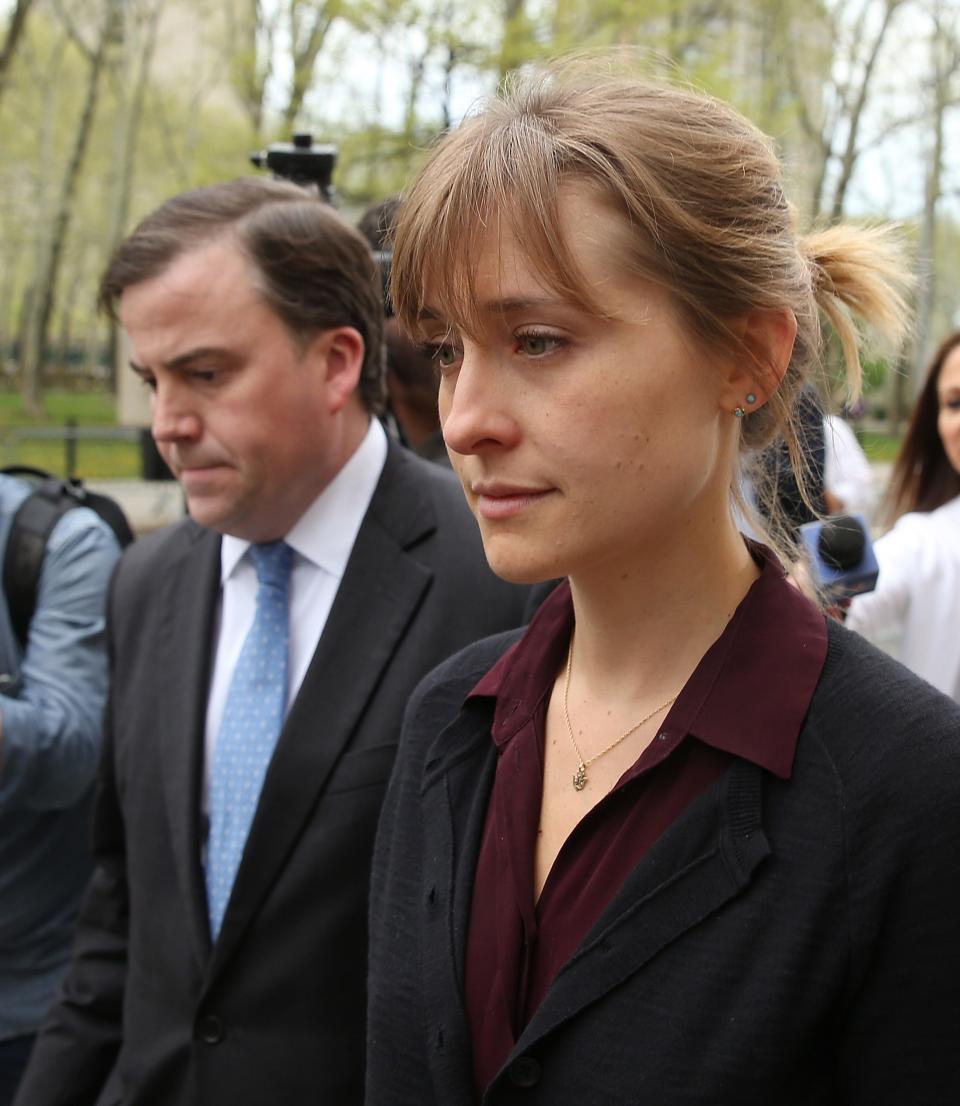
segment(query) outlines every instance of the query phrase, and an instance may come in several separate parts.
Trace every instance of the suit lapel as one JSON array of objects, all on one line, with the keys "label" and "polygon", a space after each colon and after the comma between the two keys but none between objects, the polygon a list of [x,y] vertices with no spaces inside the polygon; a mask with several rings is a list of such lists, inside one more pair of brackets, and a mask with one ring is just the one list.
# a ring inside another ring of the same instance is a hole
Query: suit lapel
[{"label": "suit lapel", "polygon": [[160,630],[158,648],[158,686],[163,702],[158,715],[168,719],[162,738],[166,746],[162,757],[165,795],[175,862],[196,942],[199,962],[206,960],[210,943],[201,861],[200,805],[206,704],[212,651],[212,625],[219,592],[220,570],[220,537],[188,522],[182,554],[169,560],[158,586],[165,617]]},{"label": "suit lapel", "polygon": [[391,658],[408,629],[432,579],[432,573],[405,551],[435,527],[433,508],[409,479],[406,460],[392,449],[358,535],[314,657],[286,721],[272,759],[222,927],[208,969],[208,979],[216,974],[233,952],[311,814]]}]

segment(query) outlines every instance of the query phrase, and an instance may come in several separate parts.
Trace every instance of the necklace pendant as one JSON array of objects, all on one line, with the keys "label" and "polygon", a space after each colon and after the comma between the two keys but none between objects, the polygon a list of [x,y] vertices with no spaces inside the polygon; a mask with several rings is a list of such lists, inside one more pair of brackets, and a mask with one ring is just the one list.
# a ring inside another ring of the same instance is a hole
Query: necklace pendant
[{"label": "necklace pendant", "polygon": [[573,777],[572,782],[574,790],[578,792],[582,791],[585,787],[587,782],[586,769],[585,765],[581,762],[578,766],[577,771]]}]

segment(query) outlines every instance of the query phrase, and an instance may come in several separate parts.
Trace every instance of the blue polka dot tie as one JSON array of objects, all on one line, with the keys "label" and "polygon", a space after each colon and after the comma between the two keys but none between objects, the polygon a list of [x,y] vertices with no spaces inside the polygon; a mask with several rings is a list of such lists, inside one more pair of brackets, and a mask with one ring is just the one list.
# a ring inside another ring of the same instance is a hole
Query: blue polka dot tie
[{"label": "blue polka dot tie", "polygon": [[210,778],[210,826],[206,870],[207,891],[211,936],[217,938],[263,785],[263,781],[284,719],[287,685],[289,628],[288,603],[292,549],[281,541],[249,547],[258,578],[255,618],[244,642],[232,677],[214,752]]}]

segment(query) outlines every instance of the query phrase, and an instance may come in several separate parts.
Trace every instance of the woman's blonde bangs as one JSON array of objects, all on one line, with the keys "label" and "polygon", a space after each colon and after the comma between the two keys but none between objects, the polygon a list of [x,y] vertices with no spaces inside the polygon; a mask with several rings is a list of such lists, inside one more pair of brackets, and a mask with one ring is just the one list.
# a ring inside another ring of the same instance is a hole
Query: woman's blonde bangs
[{"label": "woman's blonde bangs", "polygon": [[434,151],[403,203],[395,235],[391,290],[395,312],[403,328],[414,334],[421,332],[424,319],[436,316],[465,333],[476,334],[481,326],[481,311],[476,286],[476,262],[491,230],[508,229],[549,288],[565,299],[576,302],[601,315],[606,311],[559,230],[559,196],[566,178],[585,179],[584,165],[570,166],[568,152],[562,150],[541,120],[523,115],[500,118],[494,107],[487,115],[469,119]]}]

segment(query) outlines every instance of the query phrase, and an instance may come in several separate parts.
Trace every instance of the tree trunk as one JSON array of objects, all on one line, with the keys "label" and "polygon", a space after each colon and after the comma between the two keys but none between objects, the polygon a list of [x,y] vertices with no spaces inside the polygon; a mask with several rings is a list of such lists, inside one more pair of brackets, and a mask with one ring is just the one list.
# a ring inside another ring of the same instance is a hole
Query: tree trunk
[{"label": "tree trunk", "polygon": [[2,97],[10,64],[26,26],[27,15],[33,0],[17,0],[16,6],[12,14],[3,45],[0,49],[0,97]]},{"label": "tree trunk", "polygon": [[834,193],[831,216],[834,221],[840,219],[844,210],[846,195],[859,153],[858,147],[860,127],[872,79],[883,43],[895,12],[904,0],[886,0],[882,21],[865,62],[859,87],[849,116],[846,140],[840,160],[840,175]]},{"label": "tree trunk", "polygon": [[[136,62],[137,68],[133,94],[123,105],[124,110],[119,112],[115,159],[119,172],[116,179],[113,207],[113,217],[110,228],[108,252],[112,253],[126,232],[136,163],[137,144],[159,24],[165,0],[154,0],[145,17],[145,35],[142,52]],[[107,347],[110,389],[115,392],[118,354],[118,325],[111,319],[108,324]]]},{"label": "tree trunk", "polygon": [[[328,31],[338,14],[337,5],[329,0],[323,4],[313,0],[308,4],[301,0],[289,0],[289,30],[291,42],[293,74],[287,102],[283,112],[284,127],[289,131],[293,128],[311,84],[316,61]],[[307,15],[306,8],[311,9]]]},{"label": "tree trunk", "polygon": [[58,273],[71,218],[73,199],[92,131],[105,55],[116,30],[123,0],[105,0],[103,22],[96,46],[89,59],[90,67],[83,109],[74,137],[74,142],[62,181],[49,236],[41,252],[38,269],[33,284],[34,291],[23,330],[20,354],[22,396],[25,409],[31,412],[41,411],[41,375],[48,342],[48,335]]},{"label": "tree trunk", "polygon": [[930,351],[930,336],[936,293],[937,255],[937,209],[941,197],[944,144],[944,119],[950,94],[949,84],[957,61],[956,48],[945,36],[938,4],[931,37],[930,59],[933,76],[933,139],[926,174],[924,202],[918,250],[919,283],[916,307],[916,324],[911,376],[911,396],[915,396],[922,385]]}]

